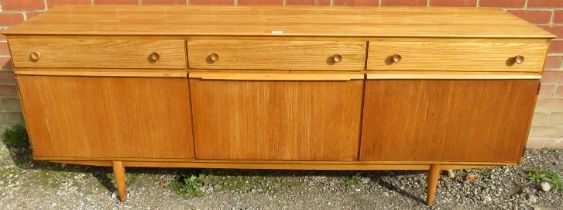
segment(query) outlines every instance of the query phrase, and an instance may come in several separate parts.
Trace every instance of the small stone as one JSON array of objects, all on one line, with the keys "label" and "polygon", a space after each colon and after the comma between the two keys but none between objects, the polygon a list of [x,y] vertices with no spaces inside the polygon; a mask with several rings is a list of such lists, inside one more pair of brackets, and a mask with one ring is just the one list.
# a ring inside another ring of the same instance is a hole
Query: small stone
[{"label": "small stone", "polygon": [[113,199],[117,198],[117,196],[118,192],[116,191],[114,191],[111,196]]},{"label": "small stone", "polygon": [[452,179],[455,178],[455,174],[451,168],[450,170],[446,170],[446,171],[448,178]]},{"label": "small stone", "polygon": [[383,192],[383,194],[386,198],[387,197],[390,195],[388,192]]},{"label": "small stone", "polygon": [[356,192],[360,192],[362,190],[358,188],[359,189],[355,189]]},{"label": "small stone", "polygon": [[483,199],[484,203],[488,203],[492,201],[492,198],[489,196],[484,196]]},{"label": "small stone", "polygon": [[362,176],[361,181],[363,184],[367,184],[372,180],[368,177],[363,177]]},{"label": "small stone", "polygon": [[479,177],[479,175],[475,174],[467,174],[465,178],[466,180],[470,181],[474,181],[478,179]]},{"label": "small stone", "polygon": [[537,201],[537,197],[533,195],[529,195],[528,197],[528,201],[531,203],[536,203]]},{"label": "small stone", "polygon": [[551,189],[551,185],[547,182],[542,182],[540,186],[541,186],[542,191],[547,192],[549,192]]}]

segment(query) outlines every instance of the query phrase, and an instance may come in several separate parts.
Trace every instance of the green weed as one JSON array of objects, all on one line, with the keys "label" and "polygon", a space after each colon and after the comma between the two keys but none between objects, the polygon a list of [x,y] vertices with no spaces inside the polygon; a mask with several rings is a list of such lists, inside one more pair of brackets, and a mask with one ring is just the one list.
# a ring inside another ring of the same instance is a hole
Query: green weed
[{"label": "green weed", "polygon": [[344,183],[345,185],[351,187],[349,186],[354,186],[359,184],[361,181],[360,177],[355,175],[354,176],[348,177],[344,179]]},{"label": "green weed", "polygon": [[21,125],[22,124],[19,124],[15,125],[10,128],[5,129],[3,136],[4,141],[7,147],[12,148],[21,148],[25,147],[29,145],[29,140],[27,132],[25,126]]},{"label": "green weed", "polygon": [[198,197],[203,196],[204,192],[199,188],[202,178],[202,177],[194,175],[191,175],[187,176],[181,176],[176,180],[173,181],[170,186],[171,186],[174,191],[179,194],[186,196]]},{"label": "green weed", "polygon": [[27,166],[30,162],[32,158],[31,150],[29,146],[29,139],[25,125],[18,124],[6,129],[3,134],[3,140],[11,155],[14,161],[17,166],[22,167]]},{"label": "green weed", "polygon": [[542,184],[540,183],[545,182],[550,183],[554,190],[563,191],[563,181],[561,177],[555,172],[551,170],[543,170],[539,168],[537,168],[529,172],[529,177],[533,182],[537,184]]}]

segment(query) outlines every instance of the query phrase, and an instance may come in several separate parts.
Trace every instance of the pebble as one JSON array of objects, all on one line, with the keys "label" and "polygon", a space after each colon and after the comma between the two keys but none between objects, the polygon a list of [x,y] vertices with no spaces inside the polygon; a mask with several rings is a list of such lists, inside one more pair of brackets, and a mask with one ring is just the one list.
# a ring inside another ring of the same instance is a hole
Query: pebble
[{"label": "pebble", "polygon": [[484,203],[490,203],[492,200],[493,199],[489,196],[484,196],[483,199]]},{"label": "pebble", "polygon": [[446,171],[448,178],[452,179],[455,178],[455,172],[454,174],[453,170],[449,169],[451,170],[446,170]]},{"label": "pebble", "polygon": [[547,182],[542,182],[540,186],[541,186],[542,191],[547,192],[549,192],[551,189],[551,185]]},{"label": "pebble", "polygon": [[529,195],[528,198],[528,202],[532,203],[536,203],[537,201],[537,197],[533,195]]},{"label": "pebble", "polygon": [[[151,173],[142,174],[150,180],[140,179],[128,188],[131,197],[124,203],[117,201],[118,193],[109,191],[88,172],[62,171],[69,174],[68,179],[59,187],[52,189],[28,181],[30,176],[44,171],[43,167],[30,170],[23,169],[18,179],[3,179],[4,185],[0,185],[0,202],[3,209],[17,209],[23,206],[33,209],[161,209],[280,209],[289,208],[312,209],[372,209],[374,205],[384,209],[427,209],[425,203],[411,197],[425,197],[426,172],[402,172],[398,171],[364,172],[356,174],[361,182],[353,188],[342,184],[342,178],[352,176],[355,172],[324,172],[308,171],[304,172],[282,171],[255,172],[259,175],[265,174],[264,181],[257,185],[252,182],[245,185],[244,190],[231,190],[227,185],[236,179],[237,184],[247,183],[242,179],[235,178],[246,176],[247,171],[241,171],[242,176],[233,171],[234,176],[217,175],[218,182],[213,181],[209,184],[202,184],[201,189],[206,192],[204,196],[195,198],[178,196],[168,185],[178,173],[174,170],[149,169]],[[528,155],[522,166],[496,167],[488,173],[479,177],[476,181],[469,181],[465,179],[467,173],[474,173],[468,170],[455,170],[456,178],[447,179],[445,173],[439,184],[439,188],[434,209],[538,209],[537,205],[544,209],[559,209],[562,203],[561,194],[555,190],[544,194],[540,185],[529,185],[528,170],[542,163],[550,163],[559,157],[563,157],[563,150],[554,150],[555,152]],[[24,191],[32,194],[23,201],[19,198]],[[38,187],[38,190],[28,192],[30,186]],[[550,167],[551,170],[560,171],[562,167]],[[213,189],[218,191],[214,193],[206,193]],[[69,202],[69,198],[81,198]],[[52,208],[53,203],[60,204]],[[285,187],[290,182],[292,187]],[[75,167],[67,164],[67,168]]]}]

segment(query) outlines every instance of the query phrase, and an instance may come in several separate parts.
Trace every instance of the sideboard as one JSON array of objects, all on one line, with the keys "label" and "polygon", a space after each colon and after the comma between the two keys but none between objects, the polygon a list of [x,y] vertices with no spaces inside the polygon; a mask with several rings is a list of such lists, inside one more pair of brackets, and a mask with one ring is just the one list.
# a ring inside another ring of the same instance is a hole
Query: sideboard
[{"label": "sideboard", "polygon": [[349,7],[276,7],[157,6],[60,6],[3,32],[7,37],[35,159],[66,163],[113,167],[120,200],[125,201],[125,167],[163,167],[315,170],[428,170],[427,203],[432,205],[441,170],[520,164],[527,139],[549,42],[553,35],[497,8]]}]

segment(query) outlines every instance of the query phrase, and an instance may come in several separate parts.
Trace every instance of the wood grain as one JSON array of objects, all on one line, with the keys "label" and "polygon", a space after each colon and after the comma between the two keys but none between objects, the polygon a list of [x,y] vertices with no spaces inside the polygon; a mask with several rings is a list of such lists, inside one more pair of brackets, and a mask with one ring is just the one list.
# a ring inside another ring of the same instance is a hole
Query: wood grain
[{"label": "wood grain", "polygon": [[[282,41],[274,39],[270,40],[248,40],[244,39],[224,40],[211,39],[211,40],[190,39],[187,43],[189,66],[190,69],[235,69],[250,70],[255,69],[278,70],[354,70],[359,71],[364,70],[366,46],[366,42],[328,41]],[[216,53],[219,57],[218,61],[212,62],[207,58],[211,53]],[[342,61],[337,63],[331,61],[331,57],[337,54],[342,56]]]},{"label": "wood grain", "polygon": [[185,78],[124,78],[90,77],[34,76],[17,76],[20,93],[28,129],[32,141],[34,156],[51,157],[55,156],[99,158],[115,159],[127,157],[140,158],[193,158],[193,148],[191,127],[188,82]]},{"label": "wood grain", "polygon": [[126,193],[126,179],[125,168],[122,161],[112,161],[112,166],[115,177],[115,180],[118,191],[119,199],[123,203],[126,199],[127,194]]},{"label": "wood grain", "polygon": [[309,81],[305,82],[293,81],[228,81],[189,79],[192,93],[193,117],[196,154],[196,159],[263,160],[356,160],[358,149],[363,81],[345,81],[331,82]]},{"label": "wood grain", "polygon": [[235,71],[237,72],[229,71],[191,71],[189,74],[189,78],[195,78],[217,80],[243,80],[250,81],[248,80],[282,81],[342,81],[364,79],[364,73],[330,72],[313,72],[315,73],[307,72],[280,72],[282,71],[270,72],[260,71],[256,72],[244,71],[245,72]]},{"label": "wood grain", "polygon": [[501,79],[541,79],[542,77],[541,72],[471,72],[449,71],[408,71],[369,71],[366,75],[366,79],[434,79],[438,80],[443,79],[454,79],[458,80],[477,79],[484,79],[488,80]]},{"label": "wood grain", "polygon": [[441,167],[440,165],[436,165],[432,164],[434,165],[430,165],[430,167],[427,178],[427,200],[426,198],[427,205],[432,206],[435,198],[436,191],[438,186],[438,182],[440,177]]},{"label": "wood grain", "polygon": [[90,68],[82,68],[78,69],[70,68],[29,68],[22,67],[13,69],[16,75],[32,75],[55,76],[83,76],[106,77],[146,77],[150,78],[159,77],[186,78],[188,73],[186,69],[120,69],[116,68],[112,69]]},{"label": "wood grain", "polygon": [[[46,13],[33,18],[28,22],[8,29],[4,34],[34,34],[109,35],[183,35],[198,36],[202,35],[245,36],[314,36],[321,37],[328,36],[357,37],[511,37],[552,38],[553,35],[538,27],[500,9],[494,8],[384,7],[330,7],[296,6],[275,7],[193,6],[185,7],[167,6],[82,5],[78,6],[61,6],[50,10]],[[272,33],[272,31],[283,31],[283,33]]]},{"label": "wood grain", "polygon": [[[123,161],[125,166],[130,167],[147,167],[170,168],[225,168],[248,169],[274,169],[297,170],[429,170],[431,165],[440,163],[412,163],[401,161],[402,162],[387,163],[352,161],[341,162],[331,161],[330,162],[324,161],[224,161],[206,160],[178,161],[174,162],[170,161],[163,161],[138,160],[134,161]],[[486,168],[500,166],[516,165],[516,163],[511,163],[507,162],[501,163],[474,162],[470,163],[456,162],[449,165],[441,165],[441,170],[457,169]],[[94,160],[62,160],[52,159],[52,162],[71,164],[102,166],[112,166],[112,161]]]},{"label": "wood grain", "polygon": [[[477,39],[390,39],[378,39],[370,41],[369,53],[367,68],[369,70],[415,70],[438,71],[499,71],[522,72],[542,72],[548,45],[546,40]],[[525,56],[525,61],[521,64],[514,64],[510,59],[518,55]],[[391,63],[388,58],[395,54],[399,54],[402,58],[399,63]]]},{"label": "wood grain", "polygon": [[[94,38],[80,39],[69,37],[57,37],[29,36],[27,37],[10,37],[9,43],[13,61],[15,67],[48,67],[87,68],[139,68],[172,69],[185,69],[186,67],[184,40],[138,40]],[[155,62],[149,61],[148,57],[153,52],[160,53],[160,59]],[[40,58],[36,63],[29,59],[30,52],[36,52],[40,54]]]},{"label": "wood grain", "polygon": [[527,139],[531,117],[534,109],[539,80],[366,80],[360,160],[409,161],[485,161],[500,162],[505,161],[518,162]]}]

